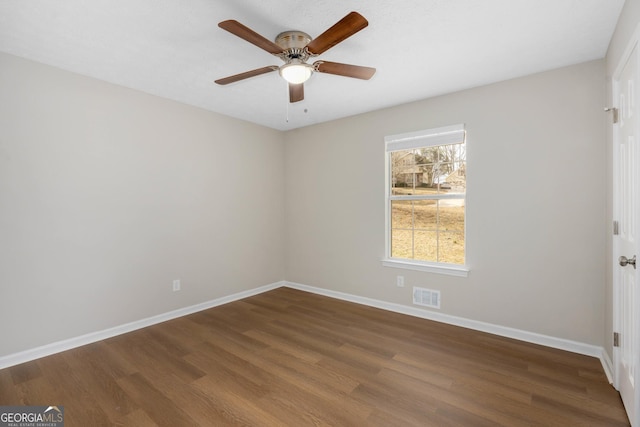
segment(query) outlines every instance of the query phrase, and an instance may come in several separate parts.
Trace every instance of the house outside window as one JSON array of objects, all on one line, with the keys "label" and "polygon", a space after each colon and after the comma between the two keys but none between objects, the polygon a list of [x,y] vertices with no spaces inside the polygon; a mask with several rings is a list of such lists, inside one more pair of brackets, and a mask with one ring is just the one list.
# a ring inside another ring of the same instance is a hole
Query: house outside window
[{"label": "house outside window", "polygon": [[386,137],[386,253],[384,265],[409,268],[466,276],[465,257],[465,233],[466,165],[466,135],[463,124]]}]

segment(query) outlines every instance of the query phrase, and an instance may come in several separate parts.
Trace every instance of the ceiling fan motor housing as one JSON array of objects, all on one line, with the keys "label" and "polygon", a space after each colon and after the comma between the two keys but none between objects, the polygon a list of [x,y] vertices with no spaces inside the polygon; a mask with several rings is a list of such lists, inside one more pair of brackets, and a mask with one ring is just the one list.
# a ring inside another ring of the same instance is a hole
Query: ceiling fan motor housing
[{"label": "ceiling fan motor housing", "polygon": [[286,62],[296,59],[304,63],[309,57],[309,53],[305,48],[312,39],[308,34],[300,31],[286,31],[279,34],[275,39],[276,44],[284,50],[280,56]]}]

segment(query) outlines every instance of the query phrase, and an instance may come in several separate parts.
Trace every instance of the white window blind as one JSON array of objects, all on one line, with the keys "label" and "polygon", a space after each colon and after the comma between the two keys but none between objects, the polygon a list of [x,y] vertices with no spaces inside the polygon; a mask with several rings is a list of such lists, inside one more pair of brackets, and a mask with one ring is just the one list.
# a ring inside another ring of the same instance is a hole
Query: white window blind
[{"label": "white window blind", "polygon": [[425,147],[463,143],[465,142],[465,130],[464,123],[450,126],[429,129],[413,132],[387,136],[385,137],[386,151],[389,152],[414,149],[421,147]]}]

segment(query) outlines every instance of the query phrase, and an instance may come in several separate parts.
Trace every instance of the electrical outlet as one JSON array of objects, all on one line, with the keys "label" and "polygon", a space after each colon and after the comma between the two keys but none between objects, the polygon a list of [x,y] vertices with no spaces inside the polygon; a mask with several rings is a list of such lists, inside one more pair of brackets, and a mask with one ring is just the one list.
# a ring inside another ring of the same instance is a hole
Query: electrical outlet
[{"label": "electrical outlet", "polygon": [[177,279],[173,280],[173,290],[174,292],[182,290],[181,289],[181,284],[180,279]]},{"label": "electrical outlet", "polygon": [[404,276],[397,275],[397,287],[404,287]]}]

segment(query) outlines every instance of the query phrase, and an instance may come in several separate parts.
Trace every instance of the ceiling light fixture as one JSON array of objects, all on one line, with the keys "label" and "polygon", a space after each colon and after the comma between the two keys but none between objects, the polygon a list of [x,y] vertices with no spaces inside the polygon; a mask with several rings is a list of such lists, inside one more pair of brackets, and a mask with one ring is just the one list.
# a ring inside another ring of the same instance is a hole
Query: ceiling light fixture
[{"label": "ceiling light fixture", "polygon": [[314,58],[368,26],[368,22],[363,16],[356,12],[351,12],[313,40],[308,34],[295,30],[285,31],[277,35],[274,42],[267,39],[234,19],[219,22],[219,27],[277,57],[286,63],[282,66],[270,65],[216,80],[215,84],[226,85],[278,70],[281,77],[288,82],[289,98],[290,103],[301,102],[304,98],[304,83],[316,72],[367,80],[371,78],[376,72],[375,68],[354,65],[320,60],[308,65],[307,60]]},{"label": "ceiling light fixture", "polygon": [[309,79],[314,71],[314,67],[312,65],[304,63],[296,59],[293,59],[288,63],[280,67],[279,70],[280,75],[288,82],[292,84],[299,84],[303,83]]}]

